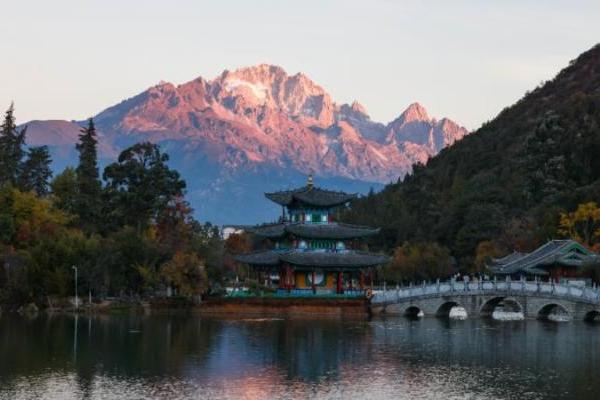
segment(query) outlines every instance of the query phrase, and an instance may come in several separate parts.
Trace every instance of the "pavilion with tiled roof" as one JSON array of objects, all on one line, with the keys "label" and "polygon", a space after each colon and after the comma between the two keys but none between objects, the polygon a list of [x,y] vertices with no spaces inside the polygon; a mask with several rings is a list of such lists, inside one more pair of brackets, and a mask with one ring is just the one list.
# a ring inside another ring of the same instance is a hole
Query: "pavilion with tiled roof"
[{"label": "pavilion with tiled roof", "polygon": [[318,223],[311,224],[295,222],[296,223],[284,223],[260,226],[250,229],[250,232],[258,236],[270,238],[281,238],[287,234],[291,234],[301,238],[312,239],[355,239],[375,235],[379,233],[379,229],[347,224],[332,222],[322,224]]},{"label": "pavilion with tiled roof", "polygon": [[246,264],[268,277],[275,273],[278,278],[272,283],[277,285],[278,293],[290,295],[339,295],[362,296],[372,281],[373,269],[388,262],[389,258],[384,255],[365,251],[360,239],[379,233],[379,229],[343,223],[335,221],[336,211],[348,205],[357,195],[317,188],[313,184],[311,175],[307,185],[297,189],[264,194],[267,198],[281,205],[283,209],[281,223],[260,225],[249,229],[249,232],[273,245],[270,249],[240,255],[235,258],[239,261]]},{"label": "pavilion with tiled roof", "polygon": [[287,207],[293,206],[295,203],[309,205],[316,207],[326,207],[328,208],[345,204],[356,198],[357,194],[352,194],[336,191],[332,191],[314,187],[310,181],[306,186],[293,190],[265,193],[265,197],[280,205]]},{"label": "pavilion with tiled roof", "polygon": [[515,277],[522,276],[542,276],[549,277],[556,280],[563,278],[571,278],[576,277],[580,268],[587,264],[600,262],[600,255],[594,253],[575,241],[571,240],[552,240],[529,253],[514,252],[503,257],[494,259],[488,266],[489,270],[496,275],[511,276]]}]

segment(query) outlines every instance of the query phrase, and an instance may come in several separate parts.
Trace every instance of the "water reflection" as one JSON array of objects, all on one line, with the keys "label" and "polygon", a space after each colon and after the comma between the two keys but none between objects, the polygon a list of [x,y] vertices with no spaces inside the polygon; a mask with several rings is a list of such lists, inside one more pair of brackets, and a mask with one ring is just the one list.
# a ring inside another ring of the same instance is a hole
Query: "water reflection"
[{"label": "water reflection", "polygon": [[600,388],[595,372],[600,365],[600,326],[573,322],[564,324],[535,321],[456,320],[427,318],[412,320],[400,318],[359,321],[248,318],[244,319],[203,318],[188,316],[101,316],[85,317],[53,316],[28,319],[4,315],[0,320],[0,399],[72,399],[129,398],[133,399],[226,398],[265,399],[290,398],[448,399],[455,398],[507,399],[570,398],[593,399]]}]

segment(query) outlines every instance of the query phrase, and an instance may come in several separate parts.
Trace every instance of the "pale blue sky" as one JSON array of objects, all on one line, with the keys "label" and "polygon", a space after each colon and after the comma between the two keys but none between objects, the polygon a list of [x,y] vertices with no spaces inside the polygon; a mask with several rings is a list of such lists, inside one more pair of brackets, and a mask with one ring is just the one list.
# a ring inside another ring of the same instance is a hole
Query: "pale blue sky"
[{"label": "pale blue sky", "polygon": [[600,40],[600,1],[408,1],[374,0],[268,1],[128,0],[39,0],[0,1],[0,109],[4,109],[14,99],[19,122],[34,119],[83,119],[162,80],[180,84],[200,76],[211,79],[223,70],[266,62],[281,65],[290,73],[302,71],[330,92],[337,102],[349,102],[356,99],[365,105],[374,120],[389,122],[412,101],[419,101],[435,116],[449,116],[473,130],[522,96],[525,91],[552,77],[571,60]]}]

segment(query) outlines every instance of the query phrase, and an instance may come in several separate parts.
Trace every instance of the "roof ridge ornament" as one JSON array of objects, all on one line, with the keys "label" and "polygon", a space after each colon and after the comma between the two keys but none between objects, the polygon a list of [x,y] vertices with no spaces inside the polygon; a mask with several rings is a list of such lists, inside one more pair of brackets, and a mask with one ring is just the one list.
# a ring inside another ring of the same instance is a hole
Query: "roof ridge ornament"
[{"label": "roof ridge ornament", "polygon": [[312,190],[314,186],[313,176],[313,172],[311,171],[308,176],[307,183],[308,190]]}]

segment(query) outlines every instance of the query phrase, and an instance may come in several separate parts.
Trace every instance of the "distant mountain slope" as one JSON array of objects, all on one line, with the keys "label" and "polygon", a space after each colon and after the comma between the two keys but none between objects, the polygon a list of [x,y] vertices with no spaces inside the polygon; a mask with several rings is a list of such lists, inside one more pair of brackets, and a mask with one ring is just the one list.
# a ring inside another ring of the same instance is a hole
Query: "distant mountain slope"
[{"label": "distant mountain slope", "polygon": [[[352,104],[336,104],[325,90],[301,73],[289,75],[280,67],[264,64],[225,72],[213,80],[199,78],[178,86],[163,82],[133,97],[103,111],[94,117],[99,133],[101,159],[113,160],[118,151],[133,143],[146,140],[161,144],[170,154],[174,165],[179,168],[188,182],[190,197],[201,218],[221,222],[254,222],[265,216],[261,193],[276,184],[286,187],[311,171],[340,190],[354,188],[363,193],[370,187],[393,181],[407,173],[415,162],[422,162],[467,134],[467,130],[447,119],[436,120],[430,117],[422,106],[415,103],[388,125],[372,121],[363,106],[356,102]],[[63,121],[33,121],[29,136],[30,143],[50,145],[60,167],[74,161],[73,146],[76,140],[76,124]]]},{"label": "distant mountain slope", "polygon": [[425,240],[438,241],[450,248],[455,256],[469,264],[477,245],[484,240],[500,239],[509,247],[527,246],[556,235],[559,210],[574,210],[578,202],[600,200],[600,47],[598,45],[581,55],[552,80],[530,92],[514,105],[505,109],[494,119],[461,141],[432,158],[424,166],[418,167],[400,183],[389,185],[380,193],[360,200],[346,218],[355,222],[383,226],[385,234],[384,247],[390,248],[409,240]]}]

